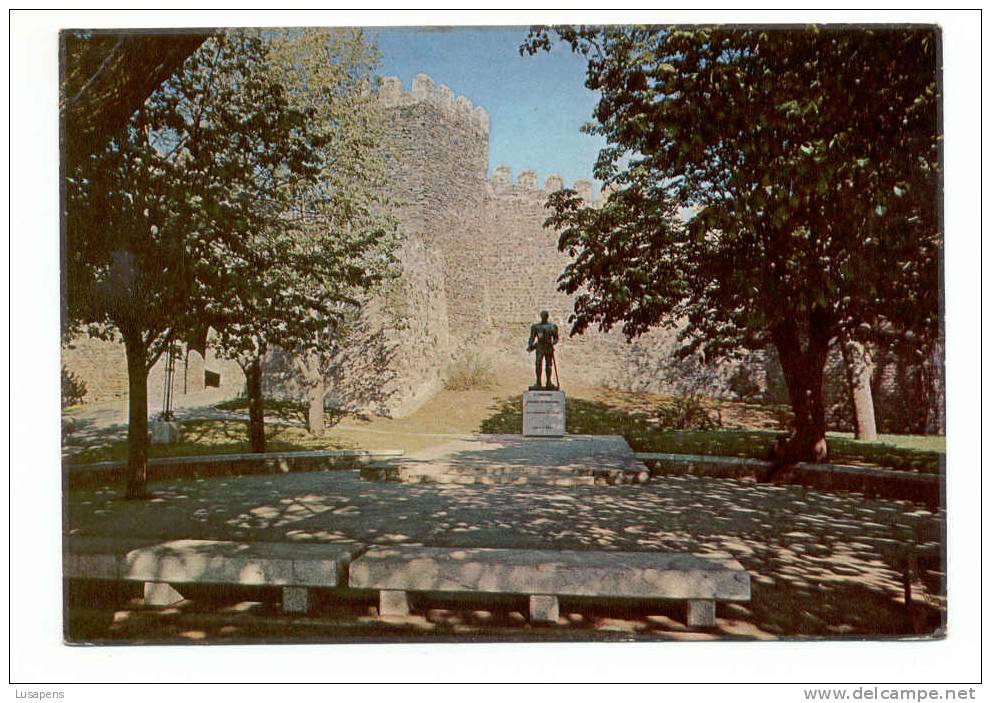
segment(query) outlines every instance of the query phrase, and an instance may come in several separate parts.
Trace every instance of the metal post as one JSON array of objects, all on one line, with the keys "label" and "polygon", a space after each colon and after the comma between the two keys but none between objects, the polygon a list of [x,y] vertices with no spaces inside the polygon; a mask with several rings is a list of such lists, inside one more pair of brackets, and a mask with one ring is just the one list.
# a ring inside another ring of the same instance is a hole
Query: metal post
[{"label": "metal post", "polygon": [[173,418],[173,391],[175,371],[175,362],[174,345],[170,343],[167,350],[164,384],[163,413],[162,416],[164,421],[171,421]]}]

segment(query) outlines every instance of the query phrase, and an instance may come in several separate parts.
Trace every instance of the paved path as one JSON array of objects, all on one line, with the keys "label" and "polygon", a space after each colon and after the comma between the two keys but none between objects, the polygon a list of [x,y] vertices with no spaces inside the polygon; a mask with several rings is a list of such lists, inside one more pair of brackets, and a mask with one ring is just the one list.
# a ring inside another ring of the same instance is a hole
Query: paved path
[{"label": "paved path", "polygon": [[759,637],[909,634],[932,631],[944,606],[939,574],[932,573],[914,588],[921,604],[912,617],[903,609],[900,557],[902,545],[911,540],[923,545],[939,545],[945,518],[906,502],[864,500],[860,496],[822,493],[796,486],[759,485],[738,480],[697,477],[657,477],[646,485],[557,489],[533,486],[452,486],[366,482],[350,471],[334,472],[169,481],[152,484],[156,497],[149,501],[125,501],[117,489],[80,490],[68,493],[67,524],[71,533],[94,536],[114,535],[237,540],[359,541],[371,544],[647,551],[731,552],[753,576],[753,602],[724,606],[736,632]]},{"label": "paved path", "polygon": [[578,484],[591,485],[598,475],[604,483],[608,476],[647,476],[645,465],[638,461],[624,438],[617,435],[567,435],[563,437],[526,437],[516,434],[478,434],[461,437],[449,442],[410,453],[394,468],[381,470],[385,474],[394,474],[391,478],[414,482],[421,481],[502,483],[542,481],[559,485]]},{"label": "paved path", "polygon": [[526,438],[521,435],[503,434],[479,434],[463,436],[452,442],[424,449],[410,455],[407,461],[426,463],[439,467],[448,466],[542,467],[562,469],[586,467],[591,461],[601,468],[628,469],[643,468],[622,436],[614,435],[568,435],[558,438]]}]

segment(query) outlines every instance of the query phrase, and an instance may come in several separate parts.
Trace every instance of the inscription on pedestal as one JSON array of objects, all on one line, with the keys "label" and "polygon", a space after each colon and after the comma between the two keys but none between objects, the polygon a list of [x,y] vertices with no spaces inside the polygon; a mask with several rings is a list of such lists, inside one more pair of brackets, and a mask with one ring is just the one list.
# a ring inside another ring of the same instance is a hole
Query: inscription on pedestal
[{"label": "inscription on pedestal", "polygon": [[565,432],[565,394],[561,391],[526,391],[523,396],[523,436],[563,436]]}]

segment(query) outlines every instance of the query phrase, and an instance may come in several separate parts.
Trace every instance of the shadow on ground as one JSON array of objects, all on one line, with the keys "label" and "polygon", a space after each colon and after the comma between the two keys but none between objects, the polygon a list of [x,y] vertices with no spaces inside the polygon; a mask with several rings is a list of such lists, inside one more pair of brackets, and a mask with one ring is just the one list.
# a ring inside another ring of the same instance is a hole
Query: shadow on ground
[{"label": "shadow on ground", "polygon": [[[660,551],[733,554],[754,578],[752,602],[719,606],[726,633],[758,637],[865,637],[939,634],[945,617],[944,576],[938,558],[913,585],[913,607],[904,605],[903,578],[907,549],[911,544],[940,552],[945,519],[907,502],[867,500],[855,495],[826,494],[796,486],[768,486],[734,480],[693,477],[659,477],[644,486],[545,488],[534,486],[448,486],[364,482],[353,472],[322,473],[183,480],[156,484],[152,501],[126,501],[112,488],[69,493],[67,511],[69,532],[89,536],[132,536],[245,541],[362,542],[367,544],[583,550]],[[642,626],[649,614],[640,612],[637,620]]]}]

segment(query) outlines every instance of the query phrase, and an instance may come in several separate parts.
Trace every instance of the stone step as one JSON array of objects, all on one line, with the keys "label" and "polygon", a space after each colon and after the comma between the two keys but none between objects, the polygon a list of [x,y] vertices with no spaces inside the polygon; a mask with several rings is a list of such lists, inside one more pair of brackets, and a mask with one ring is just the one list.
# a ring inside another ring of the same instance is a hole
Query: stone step
[{"label": "stone step", "polygon": [[369,480],[388,480],[406,483],[426,483],[468,485],[523,485],[588,486],[596,485],[596,479],[592,476],[561,476],[533,474],[486,475],[482,474],[476,475],[461,473],[402,473],[383,479],[380,471],[373,469],[362,469],[361,476]]},{"label": "stone step", "polygon": [[537,484],[560,486],[642,483],[650,478],[645,465],[637,460],[623,437],[610,435],[567,435],[560,437],[525,437],[521,435],[480,434],[460,438],[453,442],[393,462],[362,467],[361,476],[368,480],[496,485]]},{"label": "stone step", "polygon": [[645,468],[640,470],[616,469],[570,469],[559,467],[433,467],[425,468],[394,466],[390,467],[361,467],[360,472],[362,479],[380,481],[393,481],[407,483],[431,483],[473,485],[522,485],[526,484],[568,486],[613,485],[644,483],[650,478]]}]

